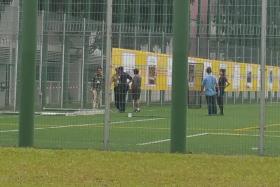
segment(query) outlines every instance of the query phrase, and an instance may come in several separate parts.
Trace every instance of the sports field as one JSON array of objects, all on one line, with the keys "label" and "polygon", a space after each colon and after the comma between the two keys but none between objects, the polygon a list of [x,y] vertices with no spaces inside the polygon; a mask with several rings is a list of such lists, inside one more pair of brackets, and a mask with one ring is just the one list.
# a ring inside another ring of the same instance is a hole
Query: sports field
[{"label": "sports field", "polygon": [[[207,111],[205,107],[201,109],[188,109],[187,116],[188,120],[187,131],[187,152],[192,153],[229,154],[257,154],[258,141],[259,107],[255,104],[244,104],[242,105],[226,105],[225,112],[225,116],[206,116]],[[112,122],[110,134],[110,150],[127,151],[164,152],[169,152],[170,136],[170,106],[151,106],[142,108],[141,113],[133,114],[132,118],[127,118],[127,113],[122,114],[112,111]],[[78,149],[91,148],[101,150],[103,145],[103,115],[93,115],[89,116],[35,116],[35,146],[42,148],[71,148]],[[267,155],[276,155],[280,154],[280,118],[279,113],[280,105],[276,104],[271,104],[266,106],[267,112],[267,119],[265,145],[265,151]],[[18,115],[0,115],[0,146],[16,146],[18,133]],[[129,107],[126,111],[132,111]]]},{"label": "sports field", "polygon": [[0,148],[0,186],[29,186],[107,186],[189,186],[213,186],[217,187],[222,186],[238,186],[242,187],[255,186],[279,186],[280,179],[279,168],[280,161],[279,157],[272,158],[268,157],[246,156],[242,157],[238,156],[216,156],[203,154],[199,155],[156,154],[152,153],[148,154],[110,152],[106,152],[82,150],[52,150],[30,149],[16,149],[10,148],[6,149]]}]

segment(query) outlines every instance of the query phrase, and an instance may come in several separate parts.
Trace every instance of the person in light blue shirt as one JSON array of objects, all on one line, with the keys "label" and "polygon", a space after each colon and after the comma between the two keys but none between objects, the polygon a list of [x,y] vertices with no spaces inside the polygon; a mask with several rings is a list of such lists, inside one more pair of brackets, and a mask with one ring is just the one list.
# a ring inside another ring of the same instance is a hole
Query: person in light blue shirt
[{"label": "person in light blue shirt", "polygon": [[204,90],[208,107],[208,115],[216,115],[217,113],[217,108],[216,101],[217,91],[218,85],[217,87],[217,82],[216,78],[212,75],[212,72],[211,67],[208,67],[206,70],[207,75],[204,78],[202,82],[202,94]]}]

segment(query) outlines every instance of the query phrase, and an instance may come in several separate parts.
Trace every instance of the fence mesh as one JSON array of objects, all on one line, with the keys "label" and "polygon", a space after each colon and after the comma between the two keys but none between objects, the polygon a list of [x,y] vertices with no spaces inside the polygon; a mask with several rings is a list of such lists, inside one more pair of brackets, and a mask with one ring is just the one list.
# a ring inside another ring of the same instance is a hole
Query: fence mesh
[{"label": "fence mesh", "polygon": [[[193,153],[234,154],[257,154],[259,145],[260,69],[261,6],[261,0],[190,0],[190,32],[188,70],[187,75],[189,88],[187,96],[187,151]],[[37,23],[36,83],[35,147],[44,148],[87,148],[102,149],[103,137],[105,94],[104,95],[105,84],[104,77],[106,69],[106,1],[102,0],[39,0]],[[170,124],[172,73],[172,26],[173,0],[114,0],[113,5],[112,48],[112,82],[110,136],[110,150],[157,152],[168,152],[170,148]],[[19,74],[20,70],[21,6],[18,0],[1,1],[0,8],[0,107],[1,111],[0,126],[0,146],[17,146],[18,132]],[[279,30],[280,26],[279,17],[280,2],[276,0],[269,0],[268,5],[267,52],[266,81],[266,100],[265,154],[277,156],[280,152],[278,141],[280,137],[279,126],[280,69],[279,64]],[[217,111],[220,112],[223,97],[224,115],[208,116],[206,96],[201,94],[202,80],[206,77],[206,67],[211,67],[215,78],[220,79],[220,69],[223,69],[230,85],[225,89],[225,93],[218,97]],[[135,76],[135,69],[139,69],[139,75]],[[137,86],[141,78],[141,86]],[[123,67],[123,71],[118,67]]]}]

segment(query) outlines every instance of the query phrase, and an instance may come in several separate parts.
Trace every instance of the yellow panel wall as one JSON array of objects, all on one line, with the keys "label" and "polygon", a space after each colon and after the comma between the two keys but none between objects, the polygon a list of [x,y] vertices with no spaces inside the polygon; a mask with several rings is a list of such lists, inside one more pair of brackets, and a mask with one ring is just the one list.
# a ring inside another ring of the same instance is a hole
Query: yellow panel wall
[{"label": "yellow panel wall", "polygon": [[[135,68],[138,68],[142,77],[142,89],[147,90],[170,90],[172,86],[168,84],[171,82],[171,72],[172,66],[168,62],[171,56],[163,54],[132,50],[122,49],[118,49],[114,48],[112,56],[112,75],[115,71],[113,70],[117,67],[127,65],[124,61],[124,54],[135,56]],[[240,91],[257,91],[260,86],[259,80],[260,80],[259,68],[260,66],[256,64],[239,63],[235,62],[225,61],[212,60],[197,58],[189,58],[189,62],[196,64],[202,64],[200,65],[196,65],[194,70],[195,78],[194,82],[191,86],[191,90],[200,91],[201,87],[201,76],[204,74],[205,64],[209,64],[212,68],[213,74],[218,80],[220,68],[226,68],[226,75],[230,85],[226,90],[227,92]],[[280,90],[280,84],[279,80],[280,72],[280,67],[266,66],[266,88],[267,90],[276,92]]]}]

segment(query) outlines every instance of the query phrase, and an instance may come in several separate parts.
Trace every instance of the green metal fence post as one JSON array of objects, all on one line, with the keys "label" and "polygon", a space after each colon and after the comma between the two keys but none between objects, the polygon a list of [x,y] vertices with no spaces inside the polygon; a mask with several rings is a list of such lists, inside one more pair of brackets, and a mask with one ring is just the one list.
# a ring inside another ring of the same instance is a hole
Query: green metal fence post
[{"label": "green metal fence post", "polygon": [[86,19],[86,24],[83,41],[84,51],[84,57],[85,67],[84,80],[82,84],[83,84],[83,105],[85,109],[88,102],[88,86],[89,78],[88,74],[89,72],[87,71],[89,55],[89,33],[87,27],[87,25],[92,23],[91,20],[92,4],[93,4],[91,0],[87,0],[87,9],[86,7],[87,13],[85,17]]},{"label": "green metal fence post", "polygon": [[41,98],[42,96],[41,110],[43,110],[46,105],[46,96],[47,78],[47,74],[48,56],[48,41],[49,39],[48,34],[49,36],[47,25],[48,25],[49,9],[49,0],[45,0],[45,2],[43,5],[44,15],[43,24],[43,43],[42,54],[43,52],[42,58],[43,62],[42,69],[41,75],[42,73],[41,91],[42,93]]},{"label": "green metal fence post", "polygon": [[201,17],[201,0],[198,0],[198,7],[197,22],[197,37],[196,35],[197,39],[196,54],[199,59],[200,55],[200,33]]},{"label": "green metal fence post", "polygon": [[265,100],[266,86],[266,65],[267,55],[266,56],[267,45],[267,0],[263,0],[262,3],[261,23],[261,64],[261,82],[260,101],[260,106],[259,133],[259,156],[263,156],[265,152],[264,148],[265,146],[265,134],[266,114],[266,110],[265,106],[266,102]]},{"label": "green metal fence post", "polygon": [[111,76],[112,54],[112,12],[113,0],[108,0],[107,3],[106,23],[106,63],[105,82],[105,108],[104,121],[103,138],[103,142],[104,150],[109,150],[110,130],[110,125],[111,117],[110,113],[111,95]]},{"label": "green metal fence post", "polygon": [[[173,46],[173,67],[172,100],[171,123],[171,153],[186,153],[186,101],[187,82],[187,78],[186,74],[187,70],[187,44],[189,43],[188,38],[189,33],[188,29],[189,21],[188,17],[189,15],[189,1],[183,0],[174,0],[173,23],[174,41]],[[185,84],[186,86],[181,86]]]},{"label": "green metal fence post", "polygon": [[122,32],[125,32],[124,24],[125,22],[125,7],[126,3],[125,0],[120,0],[120,5],[118,6],[120,6],[118,10],[120,11],[120,13],[119,17],[120,17],[118,21],[119,21],[120,28],[119,32],[118,47],[121,48],[122,46]]},{"label": "green metal fence post", "polygon": [[155,31],[155,13],[156,5],[155,0],[151,0],[150,8],[149,12],[150,10],[149,15],[150,15],[149,17],[150,31],[153,32]]},{"label": "green metal fence post", "polygon": [[19,147],[29,147],[33,146],[34,132],[34,113],[35,81],[35,59],[36,47],[37,41],[36,43],[37,15],[37,1],[23,0],[23,16],[22,47],[22,52],[21,56],[22,61],[21,70],[21,77],[20,108],[19,131]]}]

